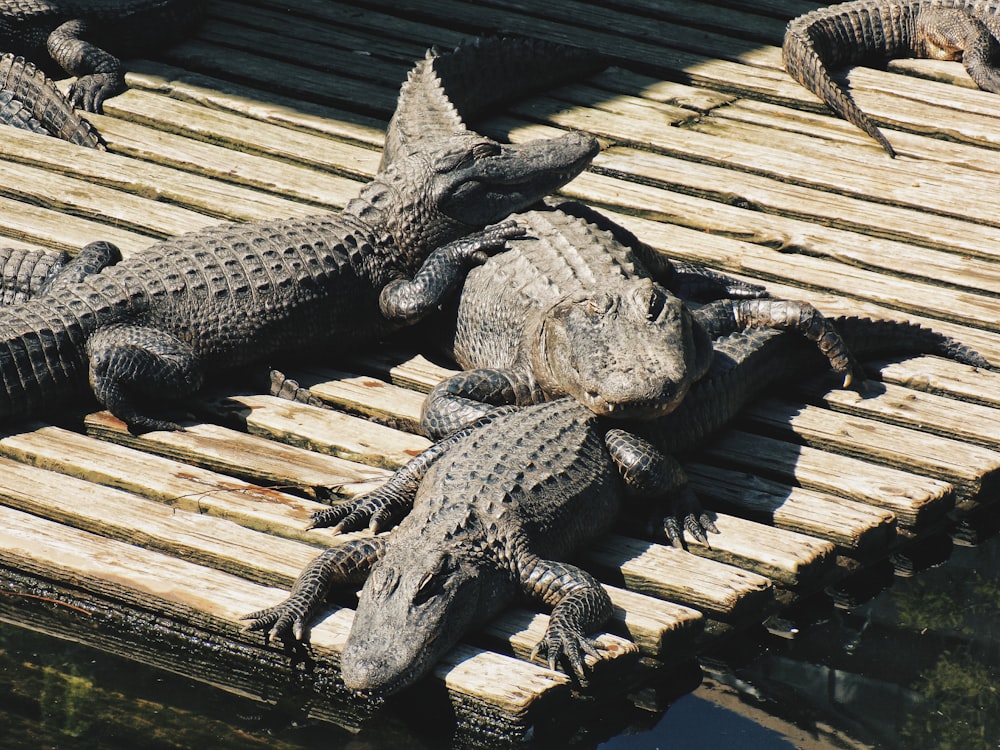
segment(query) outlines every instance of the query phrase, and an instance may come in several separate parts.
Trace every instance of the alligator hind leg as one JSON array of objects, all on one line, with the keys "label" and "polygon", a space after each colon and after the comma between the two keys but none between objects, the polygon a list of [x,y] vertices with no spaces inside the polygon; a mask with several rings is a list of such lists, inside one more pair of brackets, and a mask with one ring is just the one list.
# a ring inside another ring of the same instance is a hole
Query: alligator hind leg
[{"label": "alligator hind leg", "polygon": [[695,317],[713,338],[752,328],[770,328],[795,331],[816,344],[821,353],[826,356],[834,370],[843,375],[845,388],[864,379],[864,370],[853,356],[832,322],[809,303],[793,300],[752,299],[748,300],[722,300],[706,305],[695,312]]},{"label": "alligator hind leg", "polygon": [[79,77],[69,90],[69,98],[73,106],[90,112],[101,113],[104,100],[125,90],[126,86],[122,64],[116,57],[85,40],[89,28],[84,20],[77,19],[65,22],[54,30],[48,37],[47,46],[50,55],[66,72]]},{"label": "alligator hind leg", "polygon": [[618,468],[629,494],[636,497],[657,500],[666,500],[669,510],[664,514],[659,507],[654,512],[654,523],[659,524],[671,546],[683,547],[683,534],[685,530],[694,538],[704,544],[708,543],[706,532],[719,533],[717,528],[708,513],[703,510],[696,496],[689,486],[686,474],[678,461],[671,456],[665,454],[644,438],[622,429],[612,428],[605,433],[605,443],[611,457]]},{"label": "alligator hind leg", "polygon": [[180,426],[173,422],[149,417],[141,411],[136,402],[140,398],[171,399],[192,393],[200,387],[203,379],[200,363],[190,346],[169,334],[153,329],[130,325],[116,325],[98,331],[88,339],[87,346],[90,368],[90,383],[97,399],[117,417],[133,428],[143,430],[181,430]]},{"label": "alligator hind leg", "polygon": [[58,291],[64,287],[76,283],[89,276],[97,273],[107,267],[118,263],[122,258],[121,252],[117,246],[109,242],[103,241],[97,241],[86,245],[56,273],[49,276],[38,292],[40,294],[50,294]]},{"label": "alligator hind leg", "polygon": [[1000,73],[994,64],[1000,45],[983,22],[960,9],[928,8],[921,12],[917,19],[917,30],[916,37],[920,56],[933,59],[952,60],[961,60],[969,75],[979,88],[994,93],[1000,93]]}]

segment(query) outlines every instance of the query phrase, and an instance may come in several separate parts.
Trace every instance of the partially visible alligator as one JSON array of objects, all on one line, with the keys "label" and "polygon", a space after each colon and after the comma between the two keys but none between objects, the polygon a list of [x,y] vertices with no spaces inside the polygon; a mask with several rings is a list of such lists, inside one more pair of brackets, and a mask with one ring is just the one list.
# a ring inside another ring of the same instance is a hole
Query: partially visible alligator
[{"label": "partially visible alligator", "polygon": [[[611,603],[601,587],[587,572],[561,561],[615,523],[625,496],[654,497],[663,491],[659,448],[690,449],[726,424],[739,409],[764,388],[798,373],[820,358],[800,337],[771,330],[751,330],[719,339],[711,370],[673,413],[642,423],[657,446],[609,424],[573,399],[564,398],[515,410],[503,406],[426,450],[371,493],[313,515],[313,525],[381,531],[402,520],[392,533],[348,541],[325,551],[301,572],[285,602],[246,615],[249,629],[266,631],[269,638],[290,636],[301,640],[335,584],[358,584],[367,577],[341,661],[344,683],[350,688],[388,694],[404,688],[426,673],[466,632],[494,616],[518,593],[553,607],[551,622],[536,650],[553,665],[564,663],[585,683],[584,654],[596,655],[586,635],[611,616]],[[860,353],[929,352],[975,360],[964,347],[929,330],[903,323],[841,317],[835,321],[853,350]]]},{"label": "partially visible alligator", "polygon": [[896,156],[893,147],[871,119],[858,106],[850,94],[831,77],[831,70],[861,63],[901,57],[915,57],[962,61],[971,78],[983,90],[1000,94],[1000,73],[992,61],[1000,46],[1000,6],[993,0],[853,0],[809,12],[792,20],[787,26],[783,47],[784,66],[790,75],[822,99],[834,112],[860,128],[878,142],[890,156]]},{"label": "partially visible alligator", "polygon": [[64,95],[44,73],[22,57],[8,53],[0,56],[0,123],[37,133],[54,136],[78,145],[104,150],[105,144],[91,124],[77,113]]},{"label": "partially visible alligator", "polygon": [[169,45],[181,39],[199,23],[204,13],[204,0],[0,0],[0,50],[17,54],[41,66],[50,58],[69,74],[79,77],[69,91],[69,99],[73,106],[100,113],[104,100],[126,90],[122,62],[106,48],[118,55],[129,56],[148,53],[151,48]]},{"label": "partially visible alligator", "polygon": [[[141,400],[183,396],[199,388],[205,373],[258,360],[274,352],[325,346],[343,349],[415,321],[435,308],[468,270],[521,231],[510,223],[489,227],[512,212],[525,208],[578,174],[596,154],[599,144],[591,137],[570,132],[559,138],[507,146],[471,133],[437,139],[420,152],[386,167],[338,214],[213,227],[156,244],[98,272],[82,267],[60,274],[48,289],[26,303],[0,310],[0,420],[5,422],[50,408],[89,384],[100,402],[132,427],[143,429],[176,429],[176,423],[147,415]],[[106,242],[88,248],[108,250]]]}]

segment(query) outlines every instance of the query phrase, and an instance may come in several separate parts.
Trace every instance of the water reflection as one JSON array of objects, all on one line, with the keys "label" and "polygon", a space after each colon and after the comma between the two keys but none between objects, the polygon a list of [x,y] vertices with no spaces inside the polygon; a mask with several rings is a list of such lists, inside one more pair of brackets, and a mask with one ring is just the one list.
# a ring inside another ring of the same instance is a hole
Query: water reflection
[{"label": "water reflection", "polygon": [[[1000,540],[995,538],[977,547],[955,547],[947,563],[909,578],[897,578],[876,599],[852,609],[820,608],[822,614],[790,640],[759,633],[747,636],[702,659],[704,678],[696,690],[665,709],[662,700],[652,702],[653,711],[618,706],[582,727],[572,747],[612,750],[642,750],[646,748],[757,748],[764,750],[847,748],[997,750],[1000,742]],[[5,750],[128,748],[234,748],[379,750],[383,748],[443,748],[453,744],[447,738],[428,737],[413,717],[380,716],[356,735],[329,725],[297,725],[281,707],[265,709],[256,703],[81,646],[12,626],[0,625],[0,722]]]}]

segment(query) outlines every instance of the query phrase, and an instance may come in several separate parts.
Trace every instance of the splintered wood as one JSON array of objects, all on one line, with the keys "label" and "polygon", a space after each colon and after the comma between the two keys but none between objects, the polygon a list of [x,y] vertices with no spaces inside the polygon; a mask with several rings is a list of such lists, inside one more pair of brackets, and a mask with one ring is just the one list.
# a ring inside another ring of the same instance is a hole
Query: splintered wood
[{"label": "splintered wood", "polygon": [[[91,240],[111,240],[128,256],[154,241],[221,222],[297,216],[341,208],[374,173],[399,84],[427,46],[449,48],[475,31],[504,31],[581,45],[610,56],[612,67],[590,78],[519,101],[476,127],[514,142],[580,128],[600,137],[605,151],[561,195],[594,204],[659,251],[767,285],[774,296],[808,299],[826,313],[910,320],[952,335],[1000,363],[1000,220],[990,199],[999,178],[1000,98],[969,88],[959,63],[900,62],[883,71],[855,67],[848,80],[860,105],[875,117],[901,155],[891,161],[870,138],[832,114],[781,70],[779,46],[785,22],[809,4],[778,0],[739,11],[726,2],[551,0],[544,4],[498,0],[488,9],[462,0],[218,0],[201,32],[156,56],[128,63],[130,89],[91,118],[109,144],[103,154],[8,128],[0,142],[0,243],[74,251]],[[0,617],[131,656],[265,701],[307,688],[311,715],[349,725],[373,708],[337,684],[338,659],[352,620],[353,592],[346,592],[314,626],[309,656],[242,631],[241,614],[279,602],[297,573],[321,548],[353,537],[304,528],[331,493],[346,498],[370,489],[430,443],[416,432],[424,392],[453,371],[437,354],[393,346],[361,352],[310,352],[308,362],[265,362],[245,379],[259,384],[273,365],[312,390],[330,409],[276,399],[257,386],[225,381],[204,392],[183,432],[134,435],[90,401],[48,423],[14,424],[0,441],[0,592]],[[593,667],[596,693],[614,694],[711,646],[719,636],[762,621],[781,607],[932,535],[945,534],[967,510],[995,502],[1000,470],[1000,375],[930,356],[867,363],[869,378],[858,391],[844,391],[819,376],[764,395],[710,444],[683,456],[694,488],[716,517],[721,534],[684,552],[644,539],[633,519],[577,556],[610,593],[616,613],[597,640],[607,659]],[[518,603],[450,653],[418,690],[431,706],[448,703],[460,728],[514,741],[583,707],[568,676],[529,658],[548,619]]]}]

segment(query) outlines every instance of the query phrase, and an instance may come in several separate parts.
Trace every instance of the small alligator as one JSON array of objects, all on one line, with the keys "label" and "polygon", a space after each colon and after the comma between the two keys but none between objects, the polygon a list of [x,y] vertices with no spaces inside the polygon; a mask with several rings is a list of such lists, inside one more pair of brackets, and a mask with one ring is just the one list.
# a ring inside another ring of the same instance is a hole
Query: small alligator
[{"label": "small alligator", "polygon": [[820,98],[835,112],[875,139],[891,157],[896,155],[894,149],[872,120],[858,106],[850,94],[831,78],[831,70],[861,63],[901,57],[915,57],[962,61],[972,80],[983,90],[1000,94],[1000,74],[992,62],[1000,40],[1000,17],[996,0],[854,0],[809,12],[792,20],[787,26],[783,47],[784,66],[790,75]]},{"label": "small alligator", "polygon": [[107,242],[87,246],[80,262],[55,275],[43,292],[25,303],[0,310],[0,420],[6,422],[50,408],[85,386],[87,379],[100,402],[134,429],[177,429],[176,423],[146,415],[141,400],[184,396],[199,388],[205,373],[258,360],[274,352],[324,346],[342,348],[373,339],[422,317],[456,286],[468,268],[522,232],[511,223],[489,226],[533,203],[581,172],[597,152],[599,144],[590,136],[570,132],[558,138],[507,146],[474,134],[441,138],[381,171],[340,214],[213,227],[157,243],[119,263]]},{"label": "small alligator", "polygon": [[121,55],[148,54],[150,48],[170,45],[186,35],[200,22],[204,12],[204,0],[0,0],[0,50],[22,56],[41,67],[50,58],[66,72],[79,78],[70,88],[69,100],[73,106],[92,112],[100,112],[104,100],[126,90],[122,61],[103,48],[108,48]]},{"label": "small alligator", "polygon": [[104,150],[105,144],[91,124],[79,115],[64,95],[44,73],[22,57],[8,53],[0,56],[0,123],[37,133],[53,136],[86,147]]},{"label": "small alligator", "polygon": [[[587,572],[561,561],[614,524],[626,497],[652,498],[662,491],[659,448],[690,449],[729,422],[739,409],[767,386],[796,375],[820,359],[801,337],[757,328],[717,340],[711,369],[673,413],[643,422],[656,446],[603,420],[574,399],[565,398],[517,409],[502,406],[421,453],[373,492],[314,514],[312,525],[354,530],[367,525],[377,532],[400,522],[391,533],[348,541],[325,551],[301,572],[285,602],[245,615],[250,630],[267,630],[267,638],[307,638],[307,630],[334,585],[364,583],[350,633],[340,660],[346,686],[387,695],[412,684],[467,633],[498,613],[518,593],[553,607],[550,623],[535,652],[546,656],[552,667],[564,662],[585,685],[584,654],[598,655],[585,635],[605,622],[612,612],[607,594]],[[945,337],[911,324],[841,317],[835,321],[851,348],[858,353],[927,352],[974,359],[968,350]]]}]

